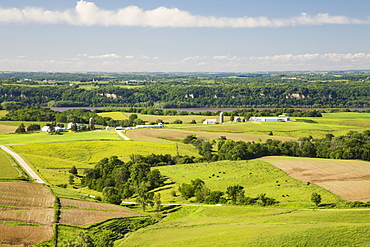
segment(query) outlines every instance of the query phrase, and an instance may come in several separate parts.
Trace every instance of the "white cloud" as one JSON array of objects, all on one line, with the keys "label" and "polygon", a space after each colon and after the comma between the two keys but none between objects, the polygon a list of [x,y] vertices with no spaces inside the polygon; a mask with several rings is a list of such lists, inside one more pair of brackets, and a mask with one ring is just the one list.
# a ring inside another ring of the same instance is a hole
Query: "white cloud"
[{"label": "white cloud", "polygon": [[74,9],[63,11],[52,11],[39,8],[26,8],[22,9],[14,8],[0,8],[0,23],[31,23],[54,24],[67,24],[77,26],[130,26],[153,27],[204,27],[223,28],[227,27],[232,28],[281,27],[290,26],[313,25],[340,24],[370,24],[370,19],[364,20],[343,16],[332,16],[327,13],[320,13],[316,15],[310,15],[306,13],[302,13],[298,16],[283,18],[253,17],[228,17],[198,16],[176,8],[159,7],[152,10],[144,10],[136,6],[129,6],[115,11],[102,9],[96,6],[95,3],[82,0],[78,1]]},{"label": "white cloud", "polygon": [[349,61],[362,60],[370,60],[370,54],[360,53],[351,54],[351,53],[344,54],[332,53],[322,54],[314,53],[316,54],[311,54],[295,55],[291,54],[279,55],[272,56],[256,57],[250,57],[250,60],[269,61],[279,61],[283,62],[290,61],[300,61],[321,60],[325,60],[330,61],[337,62],[345,60]]},{"label": "white cloud", "polygon": [[51,58],[47,60],[32,60],[24,58],[4,59],[0,59],[0,66],[2,70],[15,71],[96,71],[119,72],[129,72],[148,71],[157,72],[159,71],[166,72],[245,72],[264,71],[325,70],[339,70],[368,69],[370,66],[370,54],[366,53],[327,53],[323,54],[315,53],[307,54],[287,54],[256,57],[238,57],[229,55],[221,56],[197,56],[187,57],[176,60],[167,60],[163,59],[157,60],[156,57],[127,55],[121,59],[88,59],[89,55],[83,55],[76,59],[67,58],[62,60]]},{"label": "white cloud", "polygon": [[117,59],[122,57],[118,55],[113,53],[114,54],[107,54],[92,56],[87,56],[88,58],[97,59],[108,59],[110,58]]}]

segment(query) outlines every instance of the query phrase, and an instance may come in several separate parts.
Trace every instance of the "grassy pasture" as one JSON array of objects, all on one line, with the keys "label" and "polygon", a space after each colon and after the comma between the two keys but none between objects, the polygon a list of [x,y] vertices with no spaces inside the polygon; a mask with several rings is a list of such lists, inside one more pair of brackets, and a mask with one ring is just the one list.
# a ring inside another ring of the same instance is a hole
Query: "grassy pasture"
[{"label": "grassy pasture", "polygon": [[198,131],[224,133],[246,134],[263,135],[267,137],[270,131],[272,131],[274,136],[283,137],[289,137],[293,138],[306,137],[311,135],[315,138],[319,138],[323,137],[328,133],[332,133],[335,135],[344,134],[351,130],[361,131],[366,129],[356,126],[343,126],[339,125],[323,124],[299,122],[289,121],[291,122],[250,122],[234,123],[230,123],[211,125],[195,125],[187,124],[177,125],[173,124],[167,127],[176,129],[192,131]]},{"label": "grassy pasture", "polygon": [[1,149],[0,150],[0,179],[3,178],[16,178],[20,175],[17,169],[14,161]]},{"label": "grassy pasture", "polygon": [[84,141],[99,140],[121,140],[121,138],[117,135],[115,131],[88,131],[86,132],[67,132],[60,135],[51,135],[45,132],[41,132],[18,134],[0,134],[0,144],[16,144],[35,143],[39,143],[62,142]]},{"label": "grassy pasture", "polygon": [[175,182],[175,185],[168,185],[160,190],[164,201],[180,203],[184,203],[183,197],[171,197],[172,190],[178,191],[178,185],[184,183],[188,183],[192,180],[199,178],[203,180],[209,189],[214,190],[226,191],[226,187],[238,184],[244,186],[246,196],[255,197],[262,193],[266,193],[267,196],[277,199],[279,207],[312,207],[312,203],[310,199],[312,192],[316,192],[322,195],[323,200],[322,203],[337,203],[339,199],[337,196],[315,185],[306,183],[293,179],[277,168],[265,162],[257,160],[251,161],[223,161],[208,163],[185,164],[181,165],[157,167],[163,175],[169,177],[169,180]]},{"label": "grassy pasture", "polygon": [[285,157],[266,157],[261,159],[275,166],[285,172],[290,176],[298,180],[305,182],[312,182],[336,194],[345,200],[358,201],[370,201],[370,162],[353,160],[335,160],[329,159],[307,158]]},{"label": "grassy pasture", "polygon": [[141,229],[114,243],[116,247],[125,246],[367,246],[370,227],[368,223],[370,216],[367,210],[337,211],[290,210],[266,208],[232,207],[224,206],[220,207],[185,207],[173,213],[158,224]]},{"label": "grassy pasture", "polygon": [[323,117],[321,118],[308,118],[316,121],[320,124],[340,125],[341,126],[354,126],[367,128],[370,127],[370,113],[350,112],[340,112],[336,113],[322,113]]},{"label": "grassy pasture", "polygon": [[115,120],[124,120],[129,118],[123,113],[121,112],[101,112],[103,113],[98,113],[99,116],[104,117],[110,117]]},{"label": "grassy pasture", "polygon": [[4,110],[0,110],[0,117],[6,116],[5,115],[9,112],[5,110]]},{"label": "grassy pasture", "polygon": [[[177,147],[180,154],[185,155],[192,155],[195,153],[194,149],[191,145],[168,143],[155,143],[128,141],[92,141],[88,142],[53,143],[21,145],[14,145],[10,147],[24,157],[41,175],[49,184],[64,184],[68,182],[69,175],[68,170],[75,165],[81,175],[84,168],[93,168],[98,161],[106,157],[117,156],[124,161],[128,161],[130,155],[135,154],[147,155],[152,153],[161,154],[169,154],[176,155],[177,151]],[[79,178],[76,178],[74,183],[79,184]]]}]

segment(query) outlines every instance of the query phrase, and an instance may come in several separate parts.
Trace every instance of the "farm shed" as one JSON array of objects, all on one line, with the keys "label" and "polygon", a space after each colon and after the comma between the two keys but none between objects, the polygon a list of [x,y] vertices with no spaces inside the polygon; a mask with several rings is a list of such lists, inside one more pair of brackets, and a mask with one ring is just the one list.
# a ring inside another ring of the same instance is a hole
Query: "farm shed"
[{"label": "farm shed", "polygon": [[142,128],[161,128],[163,127],[163,123],[159,123],[156,125],[138,125],[135,127],[134,127],[135,129]]},{"label": "farm shed", "polygon": [[277,117],[252,117],[251,116],[250,121],[259,121],[274,122],[281,121],[283,122],[290,121],[290,117],[284,115],[280,115]]},{"label": "farm shed", "polygon": [[217,124],[216,119],[207,119],[203,121],[203,124],[216,124],[216,122]]}]

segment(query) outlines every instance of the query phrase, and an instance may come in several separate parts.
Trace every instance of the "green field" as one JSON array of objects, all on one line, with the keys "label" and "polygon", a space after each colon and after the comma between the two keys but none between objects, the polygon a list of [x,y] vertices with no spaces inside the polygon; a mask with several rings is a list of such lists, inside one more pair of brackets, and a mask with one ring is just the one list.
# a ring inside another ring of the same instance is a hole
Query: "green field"
[{"label": "green field", "polygon": [[0,117],[6,116],[5,115],[9,112],[5,110],[4,110],[0,110]]},{"label": "green field", "polygon": [[104,117],[109,117],[115,120],[124,120],[129,118],[123,113],[121,112],[101,112],[103,113],[98,113],[99,116]]},{"label": "green field", "polygon": [[35,143],[39,143],[62,142],[84,141],[99,140],[121,140],[121,138],[117,135],[115,131],[90,131],[86,132],[67,132],[60,135],[51,135],[45,132],[41,132],[18,134],[0,134],[0,144],[16,144]]},{"label": "green field", "polygon": [[220,207],[184,207],[173,213],[158,224],[144,228],[130,234],[127,238],[115,242],[115,247],[126,246],[293,246],[368,246],[368,237],[370,233],[370,215],[367,210],[336,210],[332,211],[318,210],[293,210],[266,208],[236,207],[224,206]]},{"label": "green field", "polygon": [[51,184],[58,184],[67,183],[69,175],[68,170],[75,165],[81,175],[84,168],[93,168],[98,161],[106,157],[117,156],[124,161],[128,161],[131,154],[137,154],[146,155],[154,153],[159,154],[169,154],[176,155],[177,151],[183,155],[191,155],[195,154],[194,148],[190,145],[170,143],[155,143],[127,141],[91,141],[87,142],[52,143],[21,145],[15,145],[11,146],[14,151],[23,156],[35,169],[39,171],[44,179]]},{"label": "green field", "polygon": [[188,183],[192,180],[199,178],[204,181],[206,186],[212,190],[217,190],[225,192],[228,186],[237,185],[242,185],[245,190],[245,195],[251,197],[257,197],[262,193],[266,193],[266,196],[275,198],[279,202],[278,207],[311,207],[313,203],[309,200],[312,192],[316,192],[322,195],[324,204],[337,203],[340,201],[339,197],[315,185],[298,181],[288,176],[283,172],[277,168],[265,162],[258,160],[250,161],[223,161],[206,163],[187,164],[172,166],[155,167],[164,175],[169,177],[169,181],[175,182],[175,185],[166,186],[161,192],[163,201],[179,203],[186,203],[181,196],[175,197],[171,197],[171,193],[174,189],[179,195],[178,186],[184,183]]},{"label": "green field", "polygon": [[12,178],[16,178],[20,175],[18,170],[16,167],[16,163],[10,158],[8,154],[6,154],[1,148],[0,151],[0,179],[4,179],[5,178],[7,179]]},{"label": "green field", "polygon": [[[207,118],[215,119],[219,118],[215,116],[163,116],[149,116],[150,121],[157,119],[162,119],[171,123],[176,119],[182,119],[185,124],[170,124],[165,127],[169,128],[192,131],[215,132],[229,133],[252,134],[267,136],[272,131],[274,136],[289,137],[299,138],[300,137],[306,137],[310,135],[316,138],[321,138],[330,133],[336,135],[343,135],[350,131],[363,131],[370,128],[370,113],[344,112],[338,113],[324,113],[322,117],[292,117],[292,121],[286,122],[253,122],[231,123],[225,122],[224,124],[210,125],[204,125],[198,120],[196,125],[192,124],[187,124],[190,120],[195,118],[200,120]],[[315,121],[317,123],[296,122],[295,119],[303,119]],[[142,115],[143,120],[144,118],[149,115]]]}]

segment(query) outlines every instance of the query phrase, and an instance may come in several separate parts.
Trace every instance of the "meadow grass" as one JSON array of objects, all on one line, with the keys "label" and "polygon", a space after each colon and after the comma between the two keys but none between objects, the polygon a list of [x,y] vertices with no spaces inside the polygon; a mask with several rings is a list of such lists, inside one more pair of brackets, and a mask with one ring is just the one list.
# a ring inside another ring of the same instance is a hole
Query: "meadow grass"
[{"label": "meadow grass", "polygon": [[95,201],[86,194],[85,194],[64,188],[59,187],[57,186],[53,186],[54,185],[50,186],[50,188],[57,197],[64,198],[79,200],[82,200]]},{"label": "meadow grass", "polygon": [[250,134],[263,135],[268,136],[271,130],[273,136],[290,137],[297,138],[302,137],[306,137],[310,135],[316,138],[321,138],[330,133],[337,135],[346,133],[351,130],[358,131],[362,131],[366,129],[356,126],[349,126],[325,124],[298,122],[291,121],[289,122],[250,122],[234,123],[230,123],[211,125],[193,125],[189,124],[177,125],[174,124],[170,125],[166,125],[166,127],[171,128],[183,130],[193,131],[216,132],[231,133]]},{"label": "meadow grass", "polygon": [[250,161],[222,161],[207,163],[184,164],[182,165],[157,167],[154,169],[159,169],[162,174],[168,177],[168,185],[158,190],[162,195],[163,201],[180,203],[184,203],[184,199],[180,196],[174,197],[170,194],[175,190],[179,195],[178,186],[184,183],[188,183],[198,178],[204,181],[206,186],[212,190],[217,190],[225,192],[228,186],[236,185],[240,185],[244,187],[246,196],[252,197],[256,197],[265,192],[266,196],[275,198],[279,202],[278,207],[312,207],[313,205],[310,199],[312,193],[315,192],[321,194],[323,204],[337,203],[341,201],[339,197],[313,184],[307,185],[307,183],[296,180],[287,175],[279,169],[268,163],[258,160]]},{"label": "meadow grass", "polygon": [[1,148],[0,151],[0,178],[16,178],[20,175],[19,172],[16,167],[16,163],[10,158],[8,154],[6,154]]},{"label": "meadow grass", "polygon": [[99,116],[104,117],[109,117],[115,120],[124,120],[129,118],[123,113],[121,112],[101,112],[103,113],[98,113]]},{"label": "meadow grass", "polygon": [[51,135],[45,132],[39,132],[16,134],[0,134],[0,144],[24,144],[39,143],[62,142],[84,141],[99,140],[121,140],[121,138],[117,135],[115,131],[88,131],[84,132],[67,132],[60,135]]},{"label": "meadow grass", "polygon": [[[68,183],[69,174],[68,170],[74,165],[78,170],[78,174],[82,175],[85,168],[93,168],[97,162],[106,157],[117,156],[125,162],[130,160],[130,155],[135,154],[148,155],[153,153],[158,154],[167,154],[176,155],[178,151],[181,155],[193,155],[195,152],[194,147],[190,145],[170,143],[155,143],[128,141],[91,141],[87,142],[53,143],[17,145],[10,146],[12,149],[23,157],[48,183],[56,185]],[[75,178],[76,185],[80,184],[79,178]]]},{"label": "meadow grass", "polygon": [[[338,113],[324,113],[322,117],[291,117],[292,121],[286,122],[253,122],[231,123],[225,122],[224,124],[210,125],[204,125],[199,121],[195,124],[186,124],[191,121],[187,121],[184,119],[191,119],[191,117],[201,117],[196,119],[214,118],[219,119],[215,116],[166,116],[169,123],[178,118],[184,117],[183,124],[167,124],[165,128],[202,132],[212,132],[248,134],[263,135],[267,137],[271,130],[274,136],[299,138],[300,137],[306,137],[310,135],[316,138],[320,138],[325,137],[326,134],[331,133],[335,135],[343,135],[350,131],[363,131],[370,127],[370,113],[346,112],[340,112]],[[294,121],[296,119],[303,119],[315,121],[317,123],[310,123]],[[155,119],[162,119],[161,116],[155,116]]]},{"label": "meadow grass", "polygon": [[116,247],[123,246],[367,246],[370,229],[368,223],[370,216],[366,210],[354,210],[350,211],[338,210],[333,211],[315,210],[295,210],[233,206],[224,206],[220,207],[184,207],[173,213],[158,224],[141,229],[114,243]]},{"label": "meadow grass", "polygon": [[5,110],[0,110],[0,117],[3,117],[9,112]]}]

